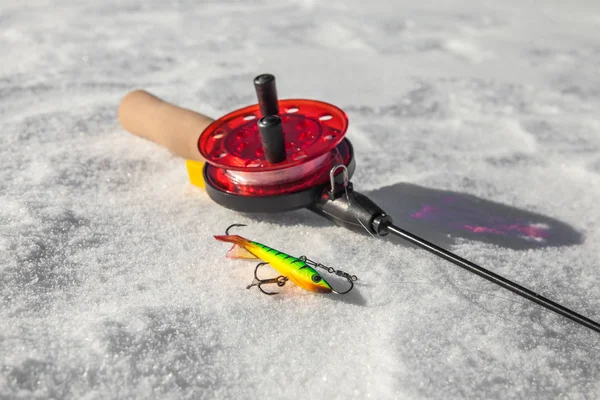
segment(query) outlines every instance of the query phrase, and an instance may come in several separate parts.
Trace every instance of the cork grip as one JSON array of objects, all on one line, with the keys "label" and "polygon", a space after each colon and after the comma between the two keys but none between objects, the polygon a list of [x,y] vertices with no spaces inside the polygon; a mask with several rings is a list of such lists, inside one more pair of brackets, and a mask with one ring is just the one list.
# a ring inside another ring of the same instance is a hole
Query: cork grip
[{"label": "cork grip", "polygon": [[209,117],[171,104],[143,90],[134,90],[123,97],[118,110],[118,118],[123,128],[133,134],[150,140],[165,147],[175,154],[188,160],[205,161],[197,149],[197,142],[200,135],[203,131],[214,120]]}]

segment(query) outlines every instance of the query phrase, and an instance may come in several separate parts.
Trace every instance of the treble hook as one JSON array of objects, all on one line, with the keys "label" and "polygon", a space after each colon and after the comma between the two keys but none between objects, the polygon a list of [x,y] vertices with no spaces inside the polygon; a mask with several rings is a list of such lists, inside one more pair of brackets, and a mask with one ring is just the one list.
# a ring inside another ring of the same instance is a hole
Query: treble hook
[{"label": "treble hook", "polygon": [[226,230],[225,233],[227,235],[229,235],[229,230],[233,227],[239,227],[248,226],[244,224],[234,224],[230,225]]},{"label": "treble hook", "polygon": [[279,287],[283,287],[288,280],[288,278],[284,276],[279,276],[275,278],[265,279],[260,279],[257,275],[257,271],[260,266],[267,265],[267,262],[260,262],[256,267],[254,272],[255,282],[247,286],[247,290],[254,286],[257,286],[259,290],[265,294],[270,295],[274,295],[279,293],[277,292],[267,292],[260,287],[264,284],[271,284],[276,283]]}]

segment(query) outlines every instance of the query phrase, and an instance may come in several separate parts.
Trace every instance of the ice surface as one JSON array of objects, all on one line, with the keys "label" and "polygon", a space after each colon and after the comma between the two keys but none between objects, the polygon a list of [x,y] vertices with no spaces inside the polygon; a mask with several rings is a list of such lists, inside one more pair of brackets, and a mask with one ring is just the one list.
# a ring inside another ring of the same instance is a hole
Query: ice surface
[{"label": "ice surface", "polygon": [[[530,1],[216,1],[39,1],[0,4],[0,301],[0,398],[237,398],[376,398],[600,398],[600,336],[546,311],[448,263],[413,248],[351,234],[305,211],[275,216],[248,217],[221,208],[188,182],[184,162],[157,146],[124,132],[115,119],[118,102],[130,89],[144,88],[170,101],[216,117],[255,100],[251,80],[259,72],[275,73],[281,97],[308,97],[331,102],[347,110],[358,166],[353,180],[357,189],[381,201],[400,224],[598,321],[600,300],[600,117],[600,9],[598,2]],[[228,246],[211,238],[232,223],[247,223],[238,233],[292,254],[306,256],[359,275],[357,290],[344,297],[315,295],[288,285],[280,296],[270,297],[244,288],[252,279],[253,262],[225,259]]]}]

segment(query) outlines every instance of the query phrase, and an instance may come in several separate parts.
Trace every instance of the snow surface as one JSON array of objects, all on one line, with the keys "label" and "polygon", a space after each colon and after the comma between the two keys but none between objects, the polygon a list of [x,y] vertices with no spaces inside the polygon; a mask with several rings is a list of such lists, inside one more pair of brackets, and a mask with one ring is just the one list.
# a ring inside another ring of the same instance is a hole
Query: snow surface
[{"label": "snow surface", "polygon": [[[322,1],[41,1],[4,1],[0,6],[0,300],[0,399],[202,398],[374,398],[600,398],[600,336],[420,250],[347,232],[304,210],[275,216],[246,216],[222,208],[189,183],[183,159],[124,131],[115,119],[118,102],[130,89],[143,88],[174,103],[217,117],[255,100],[251,79],[262,71],[276,74],[281,97],[305,97],[331,102],[346,110],[350,118],[349,136],[356,149],[355,187],[380,202],[399,224],[596,320],[600,320],[600,205],[600,7],[597,1]],[[238,233],[294,255],[302,255],[358,275],[357,290],[346,296],[320,296],[289,285],[276,297],[245,289],[252,279],[253,262],[225,259],[228,246],[211,238],[232,223],[247,223]]]}]

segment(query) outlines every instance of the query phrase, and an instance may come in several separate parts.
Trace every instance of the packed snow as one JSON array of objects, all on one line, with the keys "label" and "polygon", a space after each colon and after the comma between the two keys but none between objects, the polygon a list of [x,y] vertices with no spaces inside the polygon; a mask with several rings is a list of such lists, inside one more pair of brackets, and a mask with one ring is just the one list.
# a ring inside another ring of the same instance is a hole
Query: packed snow
[{"label": "packed snow", "polygon": [[[340,1],[60,1],[40,0],[0,4],[0,310],[0,399],[206,398],[267,399],[600,398],[600,335],[410,245],[348,232],[305,210],[275,215],[244,215],[221,207],[189,182],[184,161],[153,143],[127,133],[117,122],[117,107],[124,94],[140,87],[166,100],[216,118],[256,100],[251,79],[263,71],[276,75],[280,97],[312,98],[336,104],[347,112],[351,123],[347,135],[356,150],[355,189],[370,196],[386,209],[399,225],[585,315],[600,321],[600,116],[600,7],[597,1]],[[254,262],[225,258],[229,246],[212,238],[233,223],[248,224],[235,232],[295,256],[302,255],[359,276],[355,290],[344,296],[314,294],[288,283],[276,297],[245,289],[253,277]]]}]

